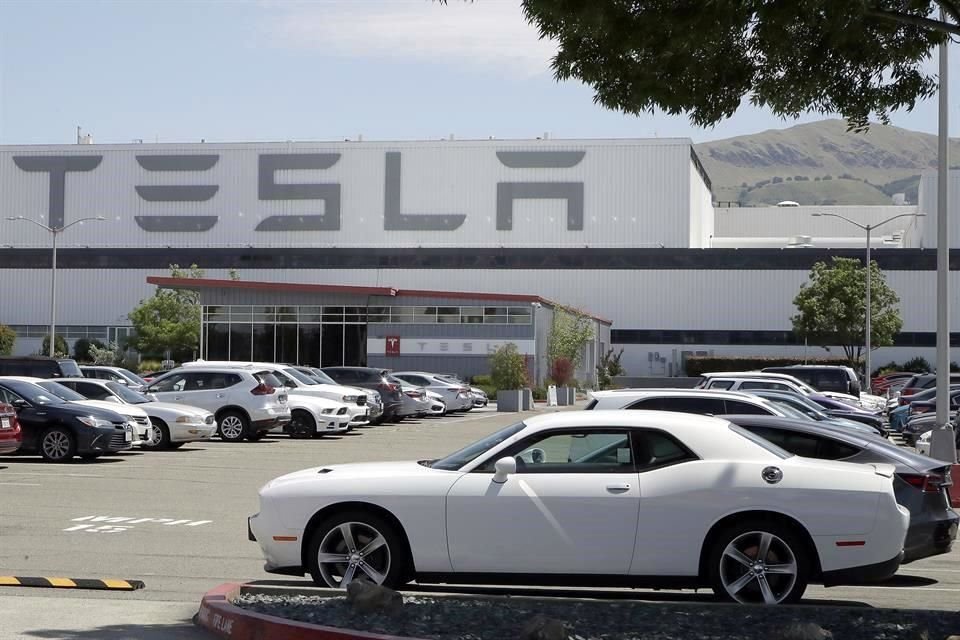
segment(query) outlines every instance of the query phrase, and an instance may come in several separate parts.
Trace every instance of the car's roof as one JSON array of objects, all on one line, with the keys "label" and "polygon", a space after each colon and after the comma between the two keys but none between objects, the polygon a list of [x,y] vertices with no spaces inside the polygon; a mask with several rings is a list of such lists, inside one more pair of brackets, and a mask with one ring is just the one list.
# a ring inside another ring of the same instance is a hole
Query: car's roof
[{"label": "car's roof", "polygon": [[795,364],[791,365],[785,365],[770,367],[766,367],[765,370],[770,369],[816,369],[839,370],[847,371],[852,370],[850,367],[843,365],[828,365],[806,364]]},{"label": "car's roof", "polygon": [[716,389],[656,388],[637,388],[633,389],[623,389],[596,391],[590,392],[593,397],[599,399],[621,397],[663,397],[670,396],[693,397],[717,397],[742,400],[757,400],[757,397],[751,394],[742,392]]},{"label": "car's roof", "polygon": [[721,418],[675,412],[634,410],[630,411],[616,410],[595,411],[565,411],[531,417],[524,420],[527,428],[519,434],[523,437],[542,430],[561,428],[645,428],[663,430],[675,436],[699,456],[706,459],[765,460],[777,457],[774,453],[730,429],[730,422]]},{"label": "car's roof", "polygon": [[67,377],[65,378],[58,378],[54,380],[57,382],[82,382],[92,384],[97,384],[101,386],[107,386],[107,383],[112,382],[111,380],[106,380],[93,378],[79,377]]},{"label": "car's roof", "polygon": [[802,382],[794,376],[787,374],[774,372],[754,371],[729,371],[727,372],[712,372],[702,374],[702,377],[707,378],[717,377],[743,379],[773,379],[784,380],[792,382]]},{"label": "car's roof", "polygon": [[162,373],[165,375],[173,373],[251,373],[260,368],[256,367],[241,367],[219,366],[194,366],[184,367],[182,366]]}]

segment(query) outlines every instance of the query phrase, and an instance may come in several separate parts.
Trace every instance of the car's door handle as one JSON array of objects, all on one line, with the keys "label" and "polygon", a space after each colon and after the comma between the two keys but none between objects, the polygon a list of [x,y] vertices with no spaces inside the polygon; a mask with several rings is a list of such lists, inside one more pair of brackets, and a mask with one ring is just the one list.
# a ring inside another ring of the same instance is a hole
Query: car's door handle
[{"label": "car's door handle", "polygon": [[225,397],[225,394],[221,393],[218,393],[216,397],[219,398],[221,398]]},{"label": "car's door handle", "polygon": [[176,396],[175,395],[174,400],[181,400],[182,398],[182,396]]},{"label": "car's door handle", "polygon": [[619,493],[629,491],[632,486],[628,483],[623,483],[621,484],[610,484],[606,486],[606,491],[613,493]]}]

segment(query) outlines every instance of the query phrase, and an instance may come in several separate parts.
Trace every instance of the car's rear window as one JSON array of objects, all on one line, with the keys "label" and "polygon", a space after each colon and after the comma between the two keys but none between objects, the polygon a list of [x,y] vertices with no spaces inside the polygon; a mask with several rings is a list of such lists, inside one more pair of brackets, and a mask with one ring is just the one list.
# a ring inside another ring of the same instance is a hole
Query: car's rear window
[{"label": "car's rear window", "polygon": [[730,422],[729,428],[736,433],[748,440],[772,453],[782,459],[788,459],[795,455],[740,426]]}]

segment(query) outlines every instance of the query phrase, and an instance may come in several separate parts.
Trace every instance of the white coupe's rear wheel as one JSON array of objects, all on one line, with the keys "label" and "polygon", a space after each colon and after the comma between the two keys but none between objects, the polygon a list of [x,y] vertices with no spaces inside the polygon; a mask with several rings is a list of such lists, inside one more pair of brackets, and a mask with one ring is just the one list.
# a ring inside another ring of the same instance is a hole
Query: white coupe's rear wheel
[{"label": "white coupe's rear wheel", "polygon": [[790,528],[774,524],[753,522],[728,529],[719,536],[714,545],[710,560],[711,580],[714,592],[721,598],[747,604],[762,604],[771,605],[795,602],[801,598],[807,586],[811,558],[807,557],[806,546],[798,535]]},{"label": "white coupe's rear wheel", "polygon": [[308,568],[314,581],[321,586],[345,589],[350,582],[359,577],[364,577],[378,584],[398,587],[406,570],[406,548],[402,540],[391,525],[373,514],[357,513],[345,513],[326,520],[315,530],[310,542],[308,561]]}]

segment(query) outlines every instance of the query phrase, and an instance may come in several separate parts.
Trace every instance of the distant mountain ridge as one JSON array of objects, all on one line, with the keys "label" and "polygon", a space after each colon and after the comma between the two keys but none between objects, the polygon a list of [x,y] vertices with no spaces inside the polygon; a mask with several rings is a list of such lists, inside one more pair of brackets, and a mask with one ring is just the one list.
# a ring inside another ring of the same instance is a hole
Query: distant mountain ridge
[{"label": "distant mountain ridge", "polygon": [[[773,130],[695,145],[696,151],[713,182],[715,200],[740,202],[744,205],[774,204],[783,200],[794,200],[803,205],[834,204],[890,204],[895,193],[905,193],[909,203],[916,203],[916,192],[921,172],[937,167],[937,139],[935,135],[874,123],[866,133],[848,132],[846,122],[837,118],[778,130]],[[960,141],[952,138],[950,152],[952,158],[960,158]]]}]

